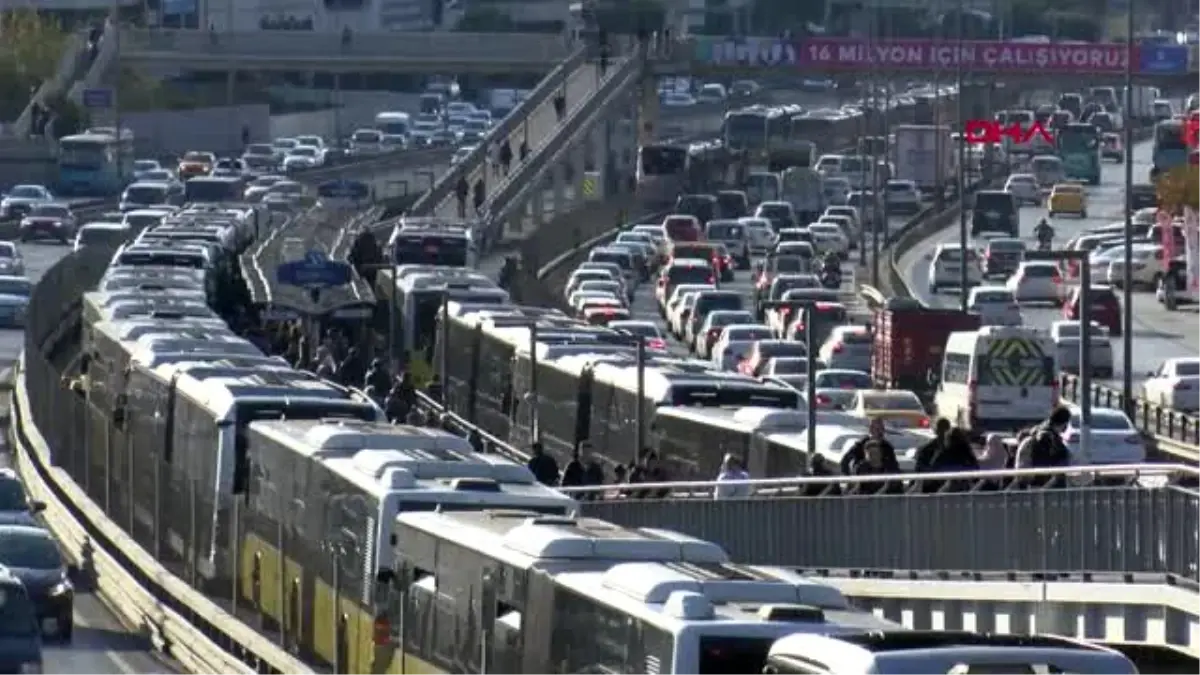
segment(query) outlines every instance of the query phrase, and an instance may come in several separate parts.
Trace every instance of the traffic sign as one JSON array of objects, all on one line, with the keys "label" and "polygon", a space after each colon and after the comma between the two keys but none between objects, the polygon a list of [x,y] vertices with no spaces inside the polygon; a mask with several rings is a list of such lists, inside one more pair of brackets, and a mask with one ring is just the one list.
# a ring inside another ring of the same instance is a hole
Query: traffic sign
[{"label": "traffic sign", "polygon": [[1141,45],[1140,50],[1140,73],[1163,73],[1170,74],[1187,72],[1189,61],[1189,51],[1187,45]]},{"label": "traffic sign", "polygon": [[114,107],[114,91],[110,88],[90,88],[83,90],[82,96],[82,102],[85,108],[92,109],[110,109]]},{"label": "traffic sign", "polygon": [[364,200],[370,197],[370,186],[363,182],[344,179],[336,179],[319,184],[317,188],[318,196],[325,199],[337,199]]},{"label": "traffic sign", "polygon": [[276,271],[276,278],[279,284],[303,287],[312,290],[337,287],[349,283],[352,277],[352,267],[347,263],[328,259],[323,251],[311,250],[301,259],[280,264]]}]

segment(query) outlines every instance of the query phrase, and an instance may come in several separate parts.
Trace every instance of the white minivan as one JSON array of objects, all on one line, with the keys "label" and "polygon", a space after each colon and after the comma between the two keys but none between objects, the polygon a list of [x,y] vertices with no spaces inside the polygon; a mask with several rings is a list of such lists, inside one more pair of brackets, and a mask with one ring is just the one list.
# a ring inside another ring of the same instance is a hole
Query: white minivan
[{"label": "white minivan", "polygon": [[948,337],[943,359],[941,375],[934,401],[938,416],[949,420],[959,427],[977,432],[990,431],[1013,431],[1042,421],[1059,402],[1055,344],[1047,333],[1033,328],[1008,326],[984,326],[975,331],[955,332]]}]

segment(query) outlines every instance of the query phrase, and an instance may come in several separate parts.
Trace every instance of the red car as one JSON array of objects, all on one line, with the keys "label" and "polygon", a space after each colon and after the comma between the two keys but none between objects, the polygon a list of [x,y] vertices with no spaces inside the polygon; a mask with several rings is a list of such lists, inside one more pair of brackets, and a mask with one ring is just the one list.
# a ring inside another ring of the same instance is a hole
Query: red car
[{"label": "red car", "polygon": [[[1092,286],[1089,292],[1091,304],[1091,319],[1107,328],[1111,336],[1120,336],[1122,332],[1122,310],[1118,299],[1111,286]],[[1073,287],[1067,300],[1064,304],[1062,312],[1065,319],[1072,320],[1081,320],[1081,295],[1079,287]]]}]

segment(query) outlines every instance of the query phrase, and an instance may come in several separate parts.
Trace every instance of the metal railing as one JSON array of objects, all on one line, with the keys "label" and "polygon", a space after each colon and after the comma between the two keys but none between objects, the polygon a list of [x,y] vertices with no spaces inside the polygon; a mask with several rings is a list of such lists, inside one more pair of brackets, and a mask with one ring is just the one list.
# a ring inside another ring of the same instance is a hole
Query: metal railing
[{"label": "metal railing", "polygon": [[[673,529],[723,545],[734,559],[787,567],[893,570],[935,570],[979,572],[1165,574],[1195,583],[1200,581],[1197,528],[1200,523],[1200,497],[1195,489],[1172,483],[1177,479],[1194,485],[1196,469],[1172,465],[1137,465],[1107,468],[1086,467],[949,474],[909,474],[861,477],[824,477],[747,481],[756,491],[752,498],[713,499],[714,486],[736,486],[739,482],[644,484],[565,490],[577,496],[602,497],[581,503],[582,514],[627,526]],[[658,492],[653,499],[628,497]]]}]

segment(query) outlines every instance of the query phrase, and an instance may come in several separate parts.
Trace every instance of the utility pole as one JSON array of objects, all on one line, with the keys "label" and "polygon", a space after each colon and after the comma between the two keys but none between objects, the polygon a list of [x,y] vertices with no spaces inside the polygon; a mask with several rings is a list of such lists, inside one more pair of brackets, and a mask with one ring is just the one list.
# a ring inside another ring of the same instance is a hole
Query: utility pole
[{"label": "utility pole", "polygon": [[961,250],[960,275],[960,308],[964,313],[968,311],[969,297],[969,285],[967,265],[968,237],[968,222],[966,204],[966,182],[965,178],[966,150],[964,114],[963,82],[964,78],[962,58],[964,24],[963,20],[964,4],[963,0],[959,0],[957,15],[957,33],[955,54],[956,72],[956,96],[958,136],[957,151],[958,160],[956,169],[959,206],[959,241]]},{"label": "utility pole", "polygon": [[[1133,381],[1132,366],[1133,362],[1132,287],[1132,249],[1133,227],[1132,221],[1133,145],[1130,115],[1133,109],[1133,81],[1134,27],[1133,0],[1125,0],[1127,4],[1126,27],[1126,49],[1124,131],[1123,143],[1125,151],[1124,180],[1124,204],[1123,257],[1124,266],[1122,327],[1123,339],[1122,406],[1127,415],[1133,418]],[[1088,391],[1084,398],[1091,397]]]}]

